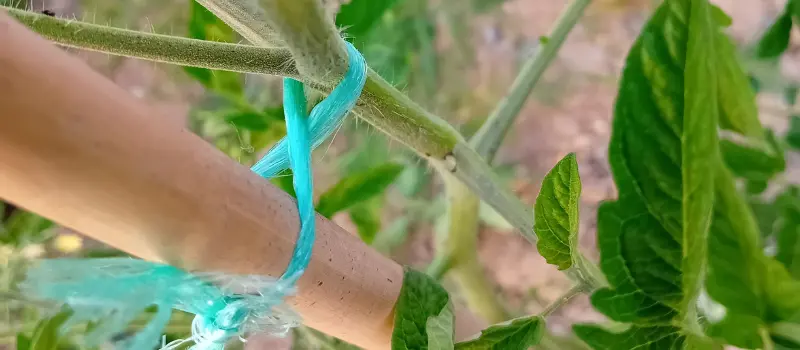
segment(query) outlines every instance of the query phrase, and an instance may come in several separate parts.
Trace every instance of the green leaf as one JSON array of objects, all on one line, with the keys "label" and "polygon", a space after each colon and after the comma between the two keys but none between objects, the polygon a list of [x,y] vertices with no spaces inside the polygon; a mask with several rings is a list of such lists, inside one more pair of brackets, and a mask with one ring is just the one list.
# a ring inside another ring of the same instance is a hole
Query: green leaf
[{"label": "green leaf", "polygon": [[[195,0],[190,0],[190,16],[188,32],[190,38],[204,40],[223,42],[235,42],[235,31],[200,4]],[[228,71],[216,70],[211,70],[194,67],[183,67],[184,71],[208,89],[229,95],[236,96],[240,96],[244,93],[243,81],[240,74]]]},{"label": "green leaf", "polygon": [[429,317],[426,323],[426,330],[428,341],[428,350],[450,350],[454,349],[454,317],[452,304],[448,303],[447,307],[443,308],[439,314],[434,316]]},{"label": "green leaf", "polygon": [[[402,285],[396,306],[391,345],[391,350],[437,349],[431,346],[439,346],[446,343],[442,338],[442,334],[446,334],[449,326],[449,337],[452,337],[452,305],[447,291],[428,275],[410,268],[406,268]],[[435,338],[431,339],[427,333],[429,329],[434,330]]]},{"label": "green leaf", "polygon": [[723,337],[729,343],[740,347],[752,342],[773,322],[795,318],[800,314],[800,299],[790,295],[800,294],[800,283],[792,279],[785,267],[778,262],[764,255],[758,225],[747,204],[737,193],[733,177],[727,170],[717,171],[716,188],[715,215],[708,244],[714,248],[709,250],[708,259],[709,267],[706,278],[706,288],[710,297],[726,308],[725,318],[720,322],[712,324],[709,330],[715,337]]},{"label": "green leaf", "polygon": [[342,29],[349,37],[359,37],[365,35],[382,16],[388,10],[398,1],[396,0],[351,0],[349,3],[342,5],[336,17],[336,25]]},{"label": "green leaf", "polygon": [[777,250],[776,260],[783,264],[795,279],[800,280],[800,187],[793,186],[781,196],[778,201],[781,208],[780,217],[777,226]]},{"label": "green leaf", "polygon": [[751,198],[748,203],[753,214],[757,222],[762,237],[770,237],[774,232],[774,226],[780,215],[779,211],[779,206],[775,203],[762,200],[758,198]]},{"label": "green leaf", "polygon": [[740,314],[734,314],[724,318],[721,322],[715,324],[711,324],[707,332],[708,335],[715,338],[724,340],[728,343],[735,346],[746,349],[754,349],[763,347],[763,340],[758,331],[763,327],[763,323],[759,318],[752,316]]},{"label": "green leaf", "polygon": [[55,226],[53,222],[33,213],[17,210],[6,221],[3,225],[3,229],[0,233],[4,233],[0,238],[0,242],[13,245],[20,247],[29,244],[42,242],[48,238],[49,229]]},{"label": "green leaf", "polygon": [[542,256],[551,264],[556,265],[561,271],[573,265],[574,256],[577,252],[577,240],[579,220],[579,201],[581,190],[581,185],[575,153],[570,153],[557,163],[544,178],[540,192],[536,200],[534,213],[535,219],[534,229],[538,236],[537,248]]},{"label": "green leaf", "polygon": [[786,136],[786,141],[788,145],[792,148],[796,150],[800,150],[800,116],[795,115],[791,117],[789,129]]},{"label": "green leaf", "polygon": [[786,170],[786,164],[783,150],[779,142],[771,130],[766,130],[764,142],[750,139],[737,140],[729,139],[725,139],[720,142],[720,146],[724,160],[729,169],[737,176],[748,180],[765,182],[771,179],[776,175]]},{"label": "green leaf", "polygon": [[767,59],[773,59],[778,57],[786,51],[789,45],[790,37],[792,26],[792,14],[793,1],[788,1],[785,9],[770,27],[758,43],[756,54],[758,58]]},{"label": "green leaf", "polygon": [[595,349],[640,349],[705,348],[713,347],[708,339],[690,334],[699,334],[695,304],[701,288],[708,231],[712,217],[714,170],[719,160],[717,127],[722,90],[718,89],[717,42],[722,37],[714,10],[705,0],[666,0],[659,6],[628,55],[615,108],[609,155],[612,171],[618,190],[618,200],[602,204],[598,211],[598,240],[601,256],[600,266],[610,285],[597,291],[590,298],[596,309],[615,321],[634,324],[626,331],[618,333],[591,326],[576,327],[579,336]]},{"label": "green leaf", "polygon": [[37,324],[30,342],[30,350],[56,350],[60,339],[60,328],[72,314],[71,310],[66,309],[51,317],[44,319]]},{"label": "green leaf", "polygon": [[685,349],[683,345],[686,341],[686,337],[682,335],[677,327],[665,326],[643,327],[633,327],[621,333],[613,332],[609,331],[597,326],[589,325],[574,325],[573,329],[577,336],[582,339],[595,350],[613,350],[617,349],[644,350],[680,350]]},{"label": "green leaf", "polygon": [[454,349],[461,350],[525,350],[539,343],[545,330],[545,322],[543,318],[539,316],[532,316],[517,319],[501,324],[491,326],[481,331],[480,336],[476,339],[465,342],[457,343]]},{"label": "green leaf", "polygon": [[16,339],[16,350],[31,350],[31,338],[21,333],[18,333]]},{"label": "green leaf", "polygon": [[356,204],[367,200],[385,191],[387,188],[403,170],[403,166],[395,163],[386,163],[363,172],[357,173],[349,176],[341,180],[321,196],[316,210],[321,214],[329,218],[340,211],[345,210]]},{"label": "green leaf", "polygon": [[349,212],[351,220],[356,227],[360,237],[366,244],[372,244],[377,234],[381,227],[381,215],[383,199],[380,195],[367,201],[357,204],[351,208]]},{"label": "green leaf", "polygon": [[707,2],[695,0],[691,2],[691,11],[689,25],[689,36],[684,77],[684,105],[683,128],[681,139],[682,203],[683,239],[682,237],[683,257],[681,266],[683,299],[680,309],[685,319],[694,318],[688,322],[696,322],[695,304],[702,286],[701,276],[705,267],[708,231],[711,223],[714,198],[714,189],[713,185],[716,161],[719,153],[719,143],[717,135],[718,113],[718,100],[717,75],[714,69],[717,56],[713,49],[708,48],[708,43],[713,43],[720,37],[717,25],[711,16],[711,7]]},{"label": "green leaf", "polygon": [[[739,59],[736,46],[730,38],[725,35],[717,35],[714,42],[716,53],[715,67],[717,72],[719,107],[719,123],[721,128],[732,131],[750,139],[761,141],[764,137],[764,129],[759,119],[757,106],[755,98],[755,92],[751,78],[747,76]],[[719,13],[724,13],[716,7],[714,7]]]}]

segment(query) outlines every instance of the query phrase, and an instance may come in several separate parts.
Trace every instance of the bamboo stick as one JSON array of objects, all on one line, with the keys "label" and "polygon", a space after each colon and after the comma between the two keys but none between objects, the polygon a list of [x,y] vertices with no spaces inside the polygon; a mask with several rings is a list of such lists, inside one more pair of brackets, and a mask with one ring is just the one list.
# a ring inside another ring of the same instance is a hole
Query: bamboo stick
[{"label": "bamboo stick", "polygon": [[[0,10],[0,197],[126,252],[148,260],[167,262],[187,269],[278,276],[288,263],[298,228],[296,208],[292,198],[189,131],[176,125],[73,57],[32,32]],[[298,284],[299,293],[289,301],[307,325],[367,349],[388,349],[391,339],[393,308],[402,283],[402,268],[323,217],[317,216],[317,241],[309,268]],[[483,325],[459,307],[457,319],[457,339],[477,332]]]}]

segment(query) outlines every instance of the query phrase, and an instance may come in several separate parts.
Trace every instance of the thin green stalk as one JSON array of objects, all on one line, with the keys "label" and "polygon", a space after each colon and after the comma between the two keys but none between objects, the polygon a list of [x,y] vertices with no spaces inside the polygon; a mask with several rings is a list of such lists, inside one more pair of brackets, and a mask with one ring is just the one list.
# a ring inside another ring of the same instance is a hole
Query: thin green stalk
[{"label": "thin green stalk", "polygon": [[540,79],[546,69],[556,56],[569,34],[583,14],[591,0],[573,0],[557,20],[555,26],[546,40],[541,40],[539,49],[534,56],[524,64],[506,96],[500,102],[487,120],[469,142],[478,153],[486,158],[487,162],[491,161],[509,129],[520,112],[531,92]]},{"label": "thin green stalk", "polygon": [[[485,190],[476,192],[493,196],[507,196],[506,192],[495,190],[498,182],[492,179],[482,179],[462,174],[492,174],[488,166],[535,85],[554,58],[571,30],[579,19],[591,0],[574,0],[558,19],[549,39],[537,53],[524,64],[508,93],[501,101],[470,142],[474,149],[457,145],[454,156],[461,169],[456,169],[454,175],[466,183]],[[477,244],[478,222],[466,218],[478,218],[479,200],[466,186],[447,186],[450,226],[445,238],[440,238],[437,247],[437,254],[429,271],[435,277],[442,277],[450,268],[461,287],[469,306],[477,311],[489,321],[498,322],[495,317],[506,313],[494,293],[485,293],[490,284],[481,266],[471,262],[477,262]],[[505,218],[516,227],[524,227],[523,234],[533,245],[537,241],[533,229],[533,216],[525,205],[521,204],[504,210]],[[596,287],[600,285],[591,276],[599,275],[598,269],[582,257],[570,275],[580,283],[578,287],[583,292],[587,282]],[[499,202],[510,202],[505,198],[499,198]],[[484,202],[492,199],[483,196]]]},{"label": "thin green stalk", "polygon": [[2,7],[13,17],[44,37],[61,45],[117,55],[173,64],[223,70],[287,76],[299,79],[299,74],[296,69],[290,52],[285,49],[268,48],[236,44],[207,41],[135,31],[52,17],[46,15],[6,7]]},{"label": "thin green stalk", "polygon": [[547,306],[540,314],[543,318],[548,316],[565,305],[574,297],[585,292],[586,292],[586,286],[581,283],[572,287],[566,292],[558,298],[552,303]]}]

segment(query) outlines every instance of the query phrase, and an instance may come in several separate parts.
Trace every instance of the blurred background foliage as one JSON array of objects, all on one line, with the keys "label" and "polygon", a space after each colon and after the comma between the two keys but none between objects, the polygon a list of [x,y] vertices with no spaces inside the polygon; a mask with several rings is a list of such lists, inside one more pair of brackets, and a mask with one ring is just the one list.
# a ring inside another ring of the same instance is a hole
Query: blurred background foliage
[{"label": "blurred background foliage", "polygon": [[[503,0],[353,0],[340,3],[329,1],[343,36],[363,53],[370,66],[420,104],[446,118],[467,137],[476,131],[510,81],[507,77],[499,87],[474,85],[469,73],[488,49],[475,43],[502,41],[503,32],[493,25],[476,34],[473,24],[480,21],[503,22]],[[416,258],[409,258],[408,247],[417,247],[409,233],[441,230],[446,208],[437,179],[422,160],[375,129],[351,116],[332,141],[315,152],[315,170],[319,212],[334,220],[382,252],[404,262],[419,263]],[[285,134],[279,78],[186,67],[159,66],[158,82],[170,82],[145,93],[129,86],[133,94],[146,94],[149,99],[179,99],[188,103],[186,126],[235,160],[249,167]],[[85,325],[62,335],[56,331],[69,311],[28,299],[15,288],[26,268],[38,258],[63,256],[86,257],[125,256],[123,252],[108,248],[14,205],[0,202],[0,348],[27,350],[82,349],[79,336],[93,325]],[[0,5],[38,10],[55,8],[59,16],[75,17],[95,23],[224,42],[243,42],[234,31],[193,0],[130,0],[122,2],[103,0],[0,0]],[[776,146],[800,149],[800,114],[796,108],[797,86],[780,74],[780,62],[762,56],[771,49],[750,39],[750,46],[743,45],[742,56],[752,71],[754,88],[785,97],[777,106],[782,130],[775,139]],[[743,174],[753,195],[751,201],[767,233],[779,210],[798,210],[795,202],[789,207],[782,198],[765,198],[766,180],[788,166],[766,161],[760,174]],[[536,176],[520,185],[519,178],[527,175],[518,165],[528,146],[539,150],[547,140],[530,139],[494,167],[501,178],[523,195],[535,192]],[[597,0],[594,14],[601,16],[631,9],[642,18],[633,20],[631,35],[635,35],[654,1],[636,0]],[[308,328],[299,328],[293,335],[293,349],[349,349],[353,347]],[[88,54],[73,50],[115,81],[125,80],[117,72],[132,59]],[[570,78],[549,80],[533,95],[545,107],[560,96],[571,82]],[[603,157],[608,128],[604,128],[606,135],[585,145],[597,159],[587,156],[603,181],[610,183]],[[533,39],[512,41],[510,64],[512,73],[519,62],[536,50],[540,37]],[[187,315],[175,313],[166,341],[189,336],[191,319]],[[483,226],[499,232],[510,232],[510,226],[489,208],[482,205],[480,215]],[[539,295],[544,288],[526,287],[519,303],[524,309],[530,300],[548,299]],[[590,28],[581,36],[625,53],[630,42],[615,45],[593,37]],[[608,121],[610,103],[577,106],[578,112],[603,108],[601,122]],[[292,195],[290,172],[270,181]],[[591,203],[613,196],[613,189],[592,197],[590,179],[586,185]],[[541,346],[556,349],[582,348],[568,340]],[[575,59],[580,67],[594,65],[591,55]],[[612,65],[609,75],[612,87],[618,68]],[[144,314],[140,322],[130,325],[134,329],[148,319]],[[587,80],[602,80],[594,71]],[[310,106],[321,96],[310,96]],[[558,11],[566,2],[551,6]],[[422,244],[429,252],[431,243]]]}]

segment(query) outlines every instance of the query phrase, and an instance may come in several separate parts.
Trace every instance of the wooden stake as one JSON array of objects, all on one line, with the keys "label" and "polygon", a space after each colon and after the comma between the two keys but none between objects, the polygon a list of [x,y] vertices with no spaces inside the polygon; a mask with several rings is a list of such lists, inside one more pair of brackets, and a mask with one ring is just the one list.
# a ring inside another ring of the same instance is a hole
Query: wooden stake
[{"label": "wooden stake", "polygon": [[[176,125],[73,57],[10,18],[4,11],[0,11],[0,197],[105,243],[147,260],[167,262],[185,269],[279,276],[289,261],[298,228],[296,208],[292,198],[189,131]],[[289,302],[302,316],[306,325],[368,349],[389,348],[394,305],[402,283],[402,268],[323,217],[317,216],[317,241],[308,271],[299,282],[299,294]],[[470,316],[457,317],[458,339],[478,332],[482,325]]]}]

